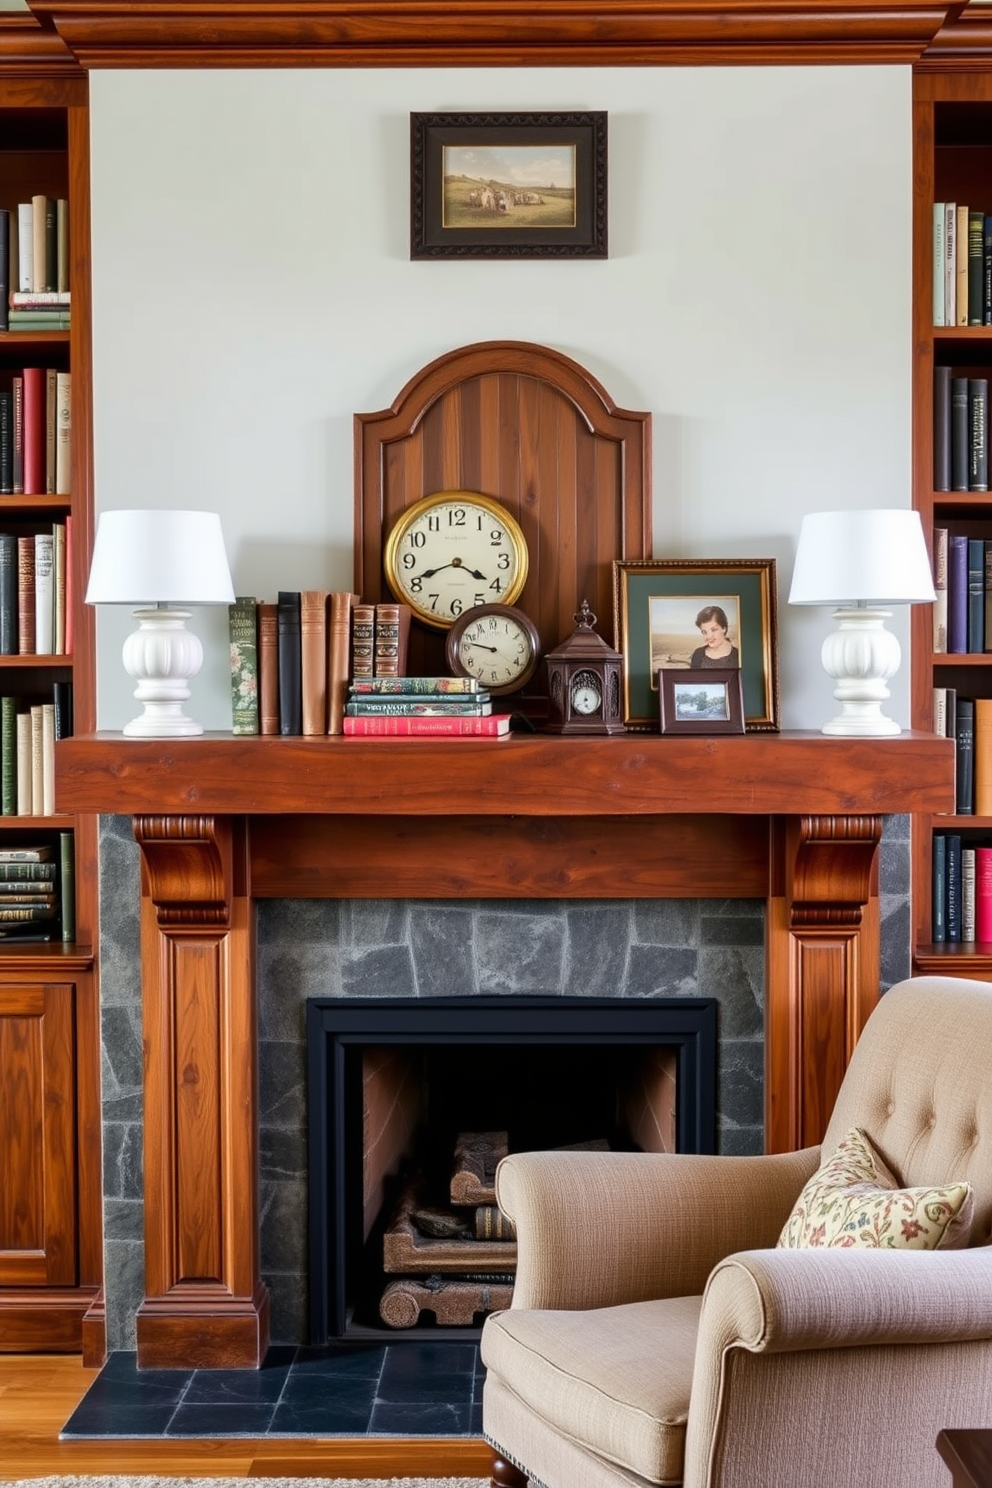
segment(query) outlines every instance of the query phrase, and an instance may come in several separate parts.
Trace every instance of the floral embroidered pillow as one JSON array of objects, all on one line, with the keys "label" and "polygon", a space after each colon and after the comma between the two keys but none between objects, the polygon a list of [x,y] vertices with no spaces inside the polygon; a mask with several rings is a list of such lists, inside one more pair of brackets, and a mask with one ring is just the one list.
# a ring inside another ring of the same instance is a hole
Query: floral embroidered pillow
[{"label": "floral embroidered pillow", "polygon": [[847,1247],[927,1250],[961,1248],[968,1244],[974,1206],[973,1189],[966,1181],[935,1187],[902,1188],[873,1148],[865,1133],[855,1127],[846,1135],[835,1152],[807,1182],[777,1242],[780,1248]]}]

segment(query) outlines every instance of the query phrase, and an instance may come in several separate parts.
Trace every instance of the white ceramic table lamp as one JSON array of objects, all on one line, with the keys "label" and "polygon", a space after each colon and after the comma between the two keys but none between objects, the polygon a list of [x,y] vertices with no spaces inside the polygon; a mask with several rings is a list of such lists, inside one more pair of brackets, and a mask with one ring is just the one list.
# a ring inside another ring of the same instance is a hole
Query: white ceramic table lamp
[{"label": "white ceramic table lamp", "polygon": [[140,627],[126,639],[123,650],[124,669],[138,682],[134,695],[144,706],[142,713],[124,727],[123,734],[133,737],[177,737],[201,735],[203,728],[184,713],[183,704],[190,697],[189,681],[202,666],[203,652],[200,640],[186,628],[190,605],[229,604],[235,597],[218,514],[212,512],[165,510],[121,510],[104,512],[99,517],[85,603],[132,605]]},{"label": "white ceramic table lamp", "polygon": [[931,571],[919,513],[904,509],[872,509],[823,512],[805,515],[801,525],[789,604],[834,606],[837,628],[823,643],[821,658],[825,671],[837,681],[834,693],[842,711],[822,729],[825,734],[875,736],[900,734],[900,725],[882,713],[881,705],[890,695],[887,682],[897,673],[902,655],[898,639],[884,627],[892,606],[933,601],[935,597]]}]

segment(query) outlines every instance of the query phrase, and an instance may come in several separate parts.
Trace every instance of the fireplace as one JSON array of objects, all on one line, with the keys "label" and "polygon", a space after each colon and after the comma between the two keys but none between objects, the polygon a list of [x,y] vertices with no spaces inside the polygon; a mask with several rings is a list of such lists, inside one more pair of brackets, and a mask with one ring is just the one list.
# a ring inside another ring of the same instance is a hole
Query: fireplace
[{"label": "fireplace", "polygon": [[[310,1342],[320,1344],[335,1338],[386,1340],[419,1331],[464,1340],[491,1306],[505,1305],[512,1283],[515,1246],[508,1237],[468,1233],[473,1203],[471,1184],[456,1195],[451,1166],[460,1142],[483,1133],[494,1163],[503,1137],[509,1150],[588,1145],[633,1150],[715,1152],[716,1001],[691,997],[638,1000],[546,997],[468,997],[421,999],[309,999],[307,1006],[309,1181]],[[415,1230],[409,1215],[420,1216],[467,1226],[457,1239]]]}]

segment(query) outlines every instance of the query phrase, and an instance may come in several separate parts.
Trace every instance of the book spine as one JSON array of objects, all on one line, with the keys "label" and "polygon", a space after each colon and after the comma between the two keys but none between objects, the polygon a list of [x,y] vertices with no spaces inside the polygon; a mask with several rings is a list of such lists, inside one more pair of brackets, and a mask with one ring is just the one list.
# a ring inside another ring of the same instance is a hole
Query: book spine
[{"label": "book spine", "polygon": [[28,534],[17,537],[18,549],[18,649],[20,655],[31,655],[35,653],[35,603],[34,586],[35,582],[34,535]]},{"label": "book spine", "polygon": [[985,557],[983,540],[968,538],[968,594],[967,649],[969,653],[981,653],[984,649],[985,618],[984,607],[985,581]]},{"label": "book spine", "polygon": [[957,321],[956,289],[957,285],[957,248],[956,235],[958,215],[958,207],[956,203],[945,203],[944,241],[944,320],[946,325],[954,326]]},{"label": "book spine", "polygon": [[302,735],[302,709],[300,591],[280,591],[278,595],[277,612],[279,667],[279,703],[280,735]]},{"label": "book spine", "polygon": [[951,393],[952,371],[951,366],[934,366],[933,442],[934,464],[934,491],[947,491],[951,490]]},{"label": "book spine", "polygon": [[70,281],[70,247],[69,228],[70,220],[69,201],[63,197],[56,200],[56,235],[57,239],[56,262],[56,293],[68,297],[71,288]]},{"label": "book spine", "polygon": [[26,923],[53,919],[55,915],[55,905],[23,906],[14,906],[0,905],[0,923],[9,924]]},{"label": "book spine", "polygon": [[18,624],[18,539],[13,533],[0,533],[0,655],[19,655]]},{"label": "book spine", "polygon": [[967,650],[968,628],[968,538],[959,534],[950,534],[948,542],[947,597],[948,618],[947,623],[947,652],[953,654],[965,654]]},{"label": "book spine", "polygon": [[277,604],[269,602],[259,602],[258,609],[259,726],[261,735],[279,735],[279,673]]},{"label": "book spine", "polygon": [[933,325],[938,328],[944,325],[944,237],[945,216],[944,203],[933,203],[932,283],[933,305],[932,309]]},{"label": "book spine", "polygon": [[42,814],[47,817],[55,815],[55,771],[54,748],[55,744],[54,707],[53,703],[46,703],[41,706],[42,732]]},{"label": "book spine", "polygon": [[962,943],[974,943],[976,938],[976,866],[975,851],[973,847],[963,845],[961,857]]},{"label": "book spine", "polygon": [[974,811],[974,789],[975,709],[974,700],[967,698],[959,698],[957,706],[956,761],[956,800],[955,811],[957,815],[972,815]]},{"label": "book spine", "polygon": [[8,327],[8,302],[11,289],[10,278],[10,239],[11,221],[9,208],[0,208],[0,331],[6,331]]},{"label": "book spine", "polygon": [[992,818],[992,698],[977,698],[974,704],[974,811],[976,815]]},{"label": "book spine", "polygon": [[73,554],[73,520],[71,514],[67,514],[64,521],[65,535],[65,655],[72,655],[74,647],[74,631],[75,615],[74,600],[75,596]]},{"label": "book spine", "polygon": [[475,694],[482,690],[481,684],[477,678],[469,678],[442,676],[424,676],[420,677],[398,676],[354,679],[350,688],[351,695],[432,694],[450,695]]},{"label": "book spine", "polygon": [[40,291],[27,292],[11,291],[8,297],[10,310],[19,309],[35,310],[44,309],[65,312],[70,309],[71,302],[69,292]]},{"label": "book spine", "polygon": [[15,816],[17,812],[17,700],[15,696],[5,695],[0,700],[0,810],[3,816]]},{"label": "book spine", "polygon": [[57,201],[52,198],[45,198],[44,257],[45,281],[44,288],[47,292],[57,289],[58,272]]},{"label": "book spine", "polygon": [[68,830],[59,833],[59,853],[60,871],[59,875],[61,920],[61,938],[64,943],[72,943],[75,939],[75,885],[74,834]]},{"label": "book spine", "polygon": [[71,494],[72,486],[72,432],[71,409],[71,372],[60,370],[57,374],[56,403],[56,456],[55,489],[58,494]]},{"label": "book spine", "polygon": [[40,532],[35,535],[34,544],[35,647],[35,653],[39,655],[51,655],[54,649],[53,621],[54,617],[54,580],[53,569],[54,539],[51,533]]},{"label": "book spine", "polygon": [[942,686],[933,686],[932,691],[932,707],[931,722],[932,732],[941,737],[947,737],[946,688]]},{"label": "book spine", "polygon": [[935,598],[932,612],[933,626],[933,652],[938,653],[947,653],[947,628],[948,606],[947,580],[948,560],[948,528],[935,526],[933,534],[933,567]]},{"label": "book spine", "polygon": [[956,307],[955,324],[959,326],[967,326],[968,304],[968,230],[969,210],[966,205],[958,204],[957,211],[955,246],[957,271],[956,276]]},{"label": "book spine", "polygon": [[[30,816],[32,812],[32,729],[30,712],[22,711],[17,713],[16,726],[16,758],[17,812],[18,816]],[[24,868],[48,866],[24,864],[15,866]],[[0,883],[6,881],[0,873]]]},{"label": "book spine", "polygon": [[0,389],[0,494],[13,494],[13,395],[12,388]]},{"label": "book spine", "polygon": [[307,736],[324,735],[326,726],[327,708],[327,616],[328,592],[321,590],[303,590],[300,596],[302,733]]},{"label": "book spine", "polygon": [[53,703],[55,711],[55,735],[56,741],[71,737],[74,732],[73,707],[73,684],[69,681],[56,681],[53,685]]},{"label": "book spine", "polygon": [[24,445],[23,375],[14,375],[12,379],[12,486],[14,495],[24,493],[23,475]]},{"label": "book spine", "polygon": [[330,594],[328,608],[327,669],[327,705],[326,732],[330,735],[341,735],[349,679],[352,618],[352,609],[359,597],[351,592],[337,591]]},{"label": "book spine", "polygon": [[946,851],[947,855],[946,870],[947,900],[946,921],[948,942],[957,943],[961,941],[961,851],[962,841],[959,834],[949,833],[946,838]]},{"label": "book spine", "polygon": [[509,733],[509,715],[494,714],[484,717],[460,717],[456,716],[422,717],[400,716],[356,717],[346,716],[343,722],[343,734],[353,736],[407,736],[411,737],[464,736],[498,737]]},{"label": "book spine", "polygon": [[932,838],[932,862],[931,869],[932,891],[932,918],[931,935],[934,943],[946,943],[946,837],[938,832]]},{"label": "book spine", "polygon": [[55,368],[47,368],[45,372],[45,481],[44,488],[45,494],[54,494],[56,490],[57,416],[57,372]]},{"label": "book spine", "polygon": [[232,733],[236,735],[257,735],[259,731],[258,648],[257,639],[257,600],[250,596],[238,596],[233,604],[229,606],[229,628],[232,710]]},{"label": "book spine", "polygon": [[64,522],[56,522],[52,528],[53,552],[53,654],[66,655],[66,531]]},{"label": "book spine", "polygon": [[39,816],[44,815],[44,749],[42,709],[41,705],[32,705],[30,710],[31,726],[31,781],[32,815]]},{"label": "book spine", "polygon": [[374,676],[393,677],[402,675],[406,672],[409,629],[411,612],[408,606],[399,603],[383,602],[375,605],[374,636]]},{"label": "book spine", "polygon": [[37,881],[53,881],[55,876],[55,863],[50,861],[10,860],[0,864],[0,879],[6,882]]},{"label": "book spine", "polygon": [[988,490],[988,380],[984,378],[973,378],[968,381],[969,396],[969,490],[983,492]]},{"label": "book spine", "polygon": [[419,717],[446,716],[481,717],[491,714],[492,706],[490,701],[457,701],[449,697],[430,700],[422,696],[403,700],[399,697],[390,699],[366,697],[351,699],[346,706],[346,717],[392,716],[397,717]]},{"label": "book spine", "polygon": [[33,194],[32,202],[32,288],[42,290],[49,289],[46,271],[46,244],[47,198],[42,194]]},{"label": "book spine", "polygon": [[970,461],[969,444],[969,421],[968,378],[952,377],[951,419],[951,490],[967,491],[968,487]]},{"label": "book spine", "polygon": [[18,289],[23,292],[31,292],[35,287],[33,280],[33,210],[31,202],[18,203]]},{"label": "book spine", "polygon": [[44,367],[24,367],[23,374],[23,494],[45,494],[46,409],[46,376]]},{"label": "book spine", "polygon": [[992,847],[980,846],[976,847],[975,923],[976,941],[987,945],[992,943]]},{"label": "book spine", "polygon": [[983,324],[984,296],[984,213],[977,209],[969,209],[969,230],[968,250],[969,262],[968,285],[968,325],[979,325]]},{"label": "book spine", "polygon": [[353,606],[352,615],[352,646],[351,675],[355,678],[375,676],[375,605],[360,603]]}]

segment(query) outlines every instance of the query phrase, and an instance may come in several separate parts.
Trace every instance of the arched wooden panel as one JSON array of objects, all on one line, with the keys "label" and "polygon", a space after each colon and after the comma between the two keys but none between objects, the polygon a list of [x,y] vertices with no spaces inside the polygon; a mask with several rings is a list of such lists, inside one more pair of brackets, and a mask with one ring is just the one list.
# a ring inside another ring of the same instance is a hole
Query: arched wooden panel
[{"label": "arched wooden panel", "polygon": [[[559,644],[573,629],[573,616],[583,598],[590,600],[605,639],[612,639],[612,559],[651,556],[650,414],[619,409],[592,373],[557,351],[531,343],[504,341],[479,343],[452,351],[432,362],[408,382],[389,409],[356,416],[355,588],[368,603],[388,597],[381,567],[386,534],[405,509],[425,494],[444,489],[476,490],[501,501],[522,524],[530,552],[530,570],[519,604],[538,626],[544,652]],[[413,624],[408,665],[413,673],[445,672],[444,635]],[[539,712],[543,691],[543,668],[525,695],[529,711]]]}]

